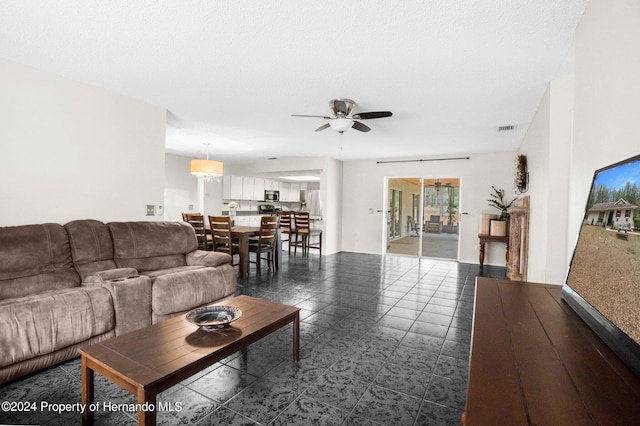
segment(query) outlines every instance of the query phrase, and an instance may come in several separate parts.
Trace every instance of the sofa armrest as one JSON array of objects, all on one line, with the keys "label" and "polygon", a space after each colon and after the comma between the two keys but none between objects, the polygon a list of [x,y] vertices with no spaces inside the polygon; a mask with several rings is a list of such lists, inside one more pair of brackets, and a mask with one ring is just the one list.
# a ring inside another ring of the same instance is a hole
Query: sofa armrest
[{"label": "sofa armrest", "polygon": [[121,280],[134,277],[138,275],[137,269],[132,268],[119,268],[101,271],[100,271],[88,277],[83,281],[82,286],[98,286],[103,284],[108,281]]},{"label": "sofa armrest", "polygon": [[116,336],[151,325],[152,295],[152,283],[150,277],[138,275],[122,279],[120,278],[113,280],[107,281],[102,285],[109,290],[113,299],[116,322]]},{"label": "sofa armrest", "polygon": [[188,266],[196,266],[215,267],[220,266],[226,264],[231,264],[232,260],[231,256],[228,254],[220,252],[214,252],[199,250],[194,251],[186,254],[186,261]]},{"label": "sofa armrest", "polygon": [[82,286],[97,286],[105,288],[111,293],[115,315],[115,330],[116,336],[151,325],[152,282],[150,276],[138,275],[136,270],[132,268],[119,268],[99,272],[89,277],[83,282]]}]

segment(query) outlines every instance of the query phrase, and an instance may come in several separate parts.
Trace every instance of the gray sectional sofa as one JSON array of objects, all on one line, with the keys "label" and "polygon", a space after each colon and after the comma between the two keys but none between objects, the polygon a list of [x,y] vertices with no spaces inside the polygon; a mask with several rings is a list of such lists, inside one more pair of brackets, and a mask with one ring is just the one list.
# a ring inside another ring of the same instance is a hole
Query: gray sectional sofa
[{"label": "gray sectional sofa", "polygon": [[0,384],[77,356],[78,347],[110,338],[184,313],[194,308],[222,300],[235,294],[236,272],[231,265],[231,257],[225,253],[198,251],[194,228],[183,222],[114,222],[106,224],[96,220],[77,220],[63,225],[51,223],[0,228]]}]

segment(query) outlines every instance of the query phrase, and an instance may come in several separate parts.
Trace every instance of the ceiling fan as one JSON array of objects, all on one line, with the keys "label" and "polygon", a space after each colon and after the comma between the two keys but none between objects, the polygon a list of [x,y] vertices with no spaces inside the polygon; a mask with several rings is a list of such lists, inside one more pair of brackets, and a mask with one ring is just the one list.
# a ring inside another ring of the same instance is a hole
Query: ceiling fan
[{"label": "ceiling fan", "polygon": [[371,128],[356,120],[363,120],[388,117],[392,116],[392,112],[388,111],[365,112],[353,113],[353,108],[356,104],[353,100],[344,98],[339,98],[329,101],[330,110],[333,116],[308,115],[292,114],[295,117],[307,117],[322,118],[330,121],[314,131],[320,131],[330,127],[342,134],[342,133],[350,128],[363,132],[369,132]]},{"label": "ceiling fan", "polygon": [[447,183],[443,184],[439,179],[433,184],[424,185],[427,187],[434,187],[437,193],[438,192],[439,192],[441,188],[445,187],[448,188],[454,188],[452,184],[451,186],[451,183]]}]

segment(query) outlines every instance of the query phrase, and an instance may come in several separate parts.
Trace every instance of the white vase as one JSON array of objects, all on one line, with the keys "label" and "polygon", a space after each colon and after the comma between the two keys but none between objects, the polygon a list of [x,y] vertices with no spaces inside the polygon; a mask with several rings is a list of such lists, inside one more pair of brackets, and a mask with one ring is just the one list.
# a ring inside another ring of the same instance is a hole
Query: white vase
[{"label": "white vase", "polygon": [[507,234],[507,222],[502,220],[491,220],[490,223],[490,235],[493,236],[506,236]]}]

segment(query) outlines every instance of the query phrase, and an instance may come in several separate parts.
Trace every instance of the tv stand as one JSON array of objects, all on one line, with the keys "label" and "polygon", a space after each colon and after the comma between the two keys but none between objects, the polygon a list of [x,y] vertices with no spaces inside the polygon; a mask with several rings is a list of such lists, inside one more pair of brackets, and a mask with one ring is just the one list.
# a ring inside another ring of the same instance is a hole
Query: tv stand
[{"label": "tv stand", "polygon": [[478,277],[476,284],[475,303],[467,404],[461,420],[465,426],[488,425],[625,425],[640,424],[640,381],[561,298],[561,286]]}]

